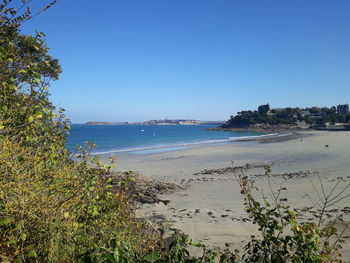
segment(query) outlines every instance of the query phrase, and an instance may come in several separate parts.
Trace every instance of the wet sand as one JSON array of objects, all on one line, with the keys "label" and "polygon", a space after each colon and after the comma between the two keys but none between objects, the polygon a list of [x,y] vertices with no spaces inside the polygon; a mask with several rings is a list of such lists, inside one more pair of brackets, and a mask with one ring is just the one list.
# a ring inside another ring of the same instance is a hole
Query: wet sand
[{"label": "wet sand", "polygon": [[[261,165],[268,164],[272,167],[271,179],[272,187],[276,190],[281,183],[288,189],[285,194],[289,202],[297,212],[307,207],[314,207],[301,219],[307,221],[315,221],[316,208],[313,200],[318,199],[310,181],[320,190],[318,175],[322,178],[326,193],[340,179],[339,187],[344,186],[350,182],[350,132],[337,132],[314,131],[301,133],[302,137],[294,136],[285,139],[241,142],[235,142],[219,145],[203,145],[199,147],[168,152],[149,154],[127,154],[119,155],[117,170],[132,170],[156,180],[172,182],[186,187],[185,190],[161,196],[162,199],[170,200],[170,204],[143,205],[138,212],[143,216],[151,217],[156,215],[164,217],[168,225],[172,228],[180,229],[190,235],[194,240],[200,240],[207,244],[222,247],[228,246],[233,249],[237,248],[253,234],[256,234],[256,226],[251,224],[243,208],[243,197],[240,193],[240,189],[229,167],[236,166],[248,166],[244,173],[253,176],[259,189],[256,194],[259,198],[263,195],[270,197],[271,193],[267,185],[267,180]],[[339,212],[345,212],[345,219],[349,221],[350,211],[350,197],[347,197],[335,206],[333,211],[327,213],[331,216]],[[350,258],[350,230],[346,229],[344,236],[347,243],[343,254],[346,258]]]}]

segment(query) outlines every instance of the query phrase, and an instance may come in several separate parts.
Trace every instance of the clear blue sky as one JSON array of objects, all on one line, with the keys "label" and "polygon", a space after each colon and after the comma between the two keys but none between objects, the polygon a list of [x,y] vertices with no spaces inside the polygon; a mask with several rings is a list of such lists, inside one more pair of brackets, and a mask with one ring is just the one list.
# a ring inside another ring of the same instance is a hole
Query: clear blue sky
[{"label": "clear blue sky", "polygon": [[60,60],[64,71],[59,81],[54,82],[51,91],[54,104],[65,108],[73,123],[81,123],[92,120],[109,121],[137,121],[164,118],[189,118],[205,120],[225,120],[238,111],[245,109],[254,109],[260,104],[269,102],[272,107],[297,106],[329,106],[350,102],[350,0],[103,0],[59,0],[55,7],[23,25],[23,33],[31,33],[38,30],[46,33],[51,54]]}]

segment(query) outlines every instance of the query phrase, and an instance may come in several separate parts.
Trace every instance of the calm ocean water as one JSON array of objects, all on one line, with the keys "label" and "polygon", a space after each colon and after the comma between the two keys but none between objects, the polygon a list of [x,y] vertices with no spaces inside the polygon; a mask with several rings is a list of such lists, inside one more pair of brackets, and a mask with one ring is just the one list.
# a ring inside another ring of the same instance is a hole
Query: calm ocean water
[{"label": "calm ocean water", "polygon": [[263,133],[249,132],[208,131],[204,129],[215,127],[211,125],[83,125],[73,124],[68,138],[67,147],[69,150],[74,151],[77,145],[83,145],[85,141],[92,141],[97,145],[97,149],[93,150],[93,154],[116,154],[125,152],[140,153],[148,153],[166,151],[190,147],[203,144],[226,143],[238,137],[261,135]]}]

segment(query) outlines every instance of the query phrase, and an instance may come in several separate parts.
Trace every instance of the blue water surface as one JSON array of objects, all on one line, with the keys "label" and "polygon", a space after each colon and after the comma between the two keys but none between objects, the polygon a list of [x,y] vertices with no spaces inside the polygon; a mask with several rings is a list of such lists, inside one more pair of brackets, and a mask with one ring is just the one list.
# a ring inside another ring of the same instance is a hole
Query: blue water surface
[{"label": "blue water surface", "polygon": [[82,145],[87,141],[93,141],[97,146],[96,150],[91,151],[95,154],[106,154],[130,152],[137,153],[149,153],[162,151],[175,150],[181,148],[204,144],[229,142],[233,138],[238,137],[259,135],[262,133],[252,132],[239,132],[217,131],[207,131],[206,128],[212,128],[217,126],[209,125],[88,125],[72,124],[70,134],[68,137],[67,148],[72,151],[76,150],[76,145]]}]

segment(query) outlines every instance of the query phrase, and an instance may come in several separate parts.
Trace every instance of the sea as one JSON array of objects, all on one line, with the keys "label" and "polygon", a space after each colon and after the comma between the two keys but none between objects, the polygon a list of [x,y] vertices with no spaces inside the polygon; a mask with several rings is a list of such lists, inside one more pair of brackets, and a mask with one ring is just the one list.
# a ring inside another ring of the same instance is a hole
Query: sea
[{"label": "sea", "polygon": [[240,132],[218,131],[208,131],[207,128],[213,128],[217,126],[213,125],[96,125],[74,124],[71,127],[66,146],[71,152],[75,152],[77,145],[83,146],[86,142],[94,142],[97,148],[92,150],[93,155],[102,155],[127,153],[138,154],[144,154],[162,152],[188,148],[208,144],[219,144],[228,143],[243,138],[260,136],[264,133],[254,132]]}]

